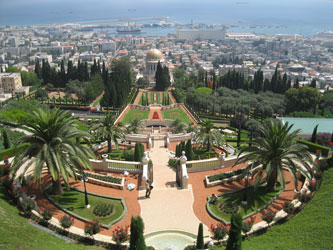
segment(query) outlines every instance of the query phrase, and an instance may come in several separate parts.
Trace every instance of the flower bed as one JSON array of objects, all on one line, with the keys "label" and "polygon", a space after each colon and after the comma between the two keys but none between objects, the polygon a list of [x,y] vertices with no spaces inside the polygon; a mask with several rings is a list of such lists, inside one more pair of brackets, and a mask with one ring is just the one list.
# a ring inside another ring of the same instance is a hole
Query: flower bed
[{"label": "flower bed", "polygon": [[[125,181],[125,179],[121,177],[115,177],[108,175],[99,174],[95,173],[85,172],[86,175],[88,179],[88,182],[91,183],[104,186],[108,186],[109,187],[123,190]],[[78,173],[75,174],[80,178],[81,178],[81,175]]]}]

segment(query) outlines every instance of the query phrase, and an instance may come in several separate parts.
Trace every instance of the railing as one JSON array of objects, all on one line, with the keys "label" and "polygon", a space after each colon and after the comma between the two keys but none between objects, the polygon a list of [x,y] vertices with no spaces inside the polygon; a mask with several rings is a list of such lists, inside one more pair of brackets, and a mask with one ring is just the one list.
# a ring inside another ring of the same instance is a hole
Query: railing
[{"label": "railing", "polygon": [[223,165],[223,160],[218,158],[214,158],[210,159],[200,160],[192,161],[188,161],[187,160],[186,165],[188,172],[205,171],[209,170],[218,169],[222,167]]},{"label": "railing", "polygon": [[103,160],[96,160],[90,159],[90,161],[92,165],[94,170],[96,170],[106,172],[115,172],[122,173],[125,171],[127,171],[131,173],[142,173],[142,166],[140,162],[123,161],[113,160],[107,160],[109,159]]},{"label": "railing", "polygon": [[140,162],[121,161],[113,160],[106,160],[107,164],[107,168],[117,169],[130,170],[142,170],[142,166]]}]

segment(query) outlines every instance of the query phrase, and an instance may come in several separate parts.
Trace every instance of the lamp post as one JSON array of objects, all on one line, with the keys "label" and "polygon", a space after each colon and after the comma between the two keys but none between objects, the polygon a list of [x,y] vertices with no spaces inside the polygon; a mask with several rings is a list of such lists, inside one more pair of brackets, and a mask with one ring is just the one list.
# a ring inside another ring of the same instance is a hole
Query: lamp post
[{"label": "lamp post", "polygon": [[84,185],[85,201],[85,206],[86,208],[90,208],[89,201],[88,202],[88,197],[86,187],[86,182],[88,179],[84,171],[82,171],[82,178]]}]

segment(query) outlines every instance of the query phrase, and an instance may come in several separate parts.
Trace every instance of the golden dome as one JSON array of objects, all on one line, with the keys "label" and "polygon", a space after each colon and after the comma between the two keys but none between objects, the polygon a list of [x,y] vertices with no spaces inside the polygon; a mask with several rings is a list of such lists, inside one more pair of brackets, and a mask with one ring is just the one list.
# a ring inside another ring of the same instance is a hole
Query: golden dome
[{"label": "golden dome", "polygon": [[151,60],[158,61],[162,59],[163,58],[163,54],[157,49],[152,49],[148,51],[146,58],[147,60]]}]

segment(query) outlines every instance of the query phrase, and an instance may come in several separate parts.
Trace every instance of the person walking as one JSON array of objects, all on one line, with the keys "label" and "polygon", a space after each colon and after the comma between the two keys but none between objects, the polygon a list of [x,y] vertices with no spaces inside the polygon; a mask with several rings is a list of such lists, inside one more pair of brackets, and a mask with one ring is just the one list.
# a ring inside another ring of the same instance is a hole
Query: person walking
[{"label": "person walking", "polygon": [[149,180],[147,180],[146,185],[146,198],[150,198],[150,195],[153,188],[152,182]]}]

